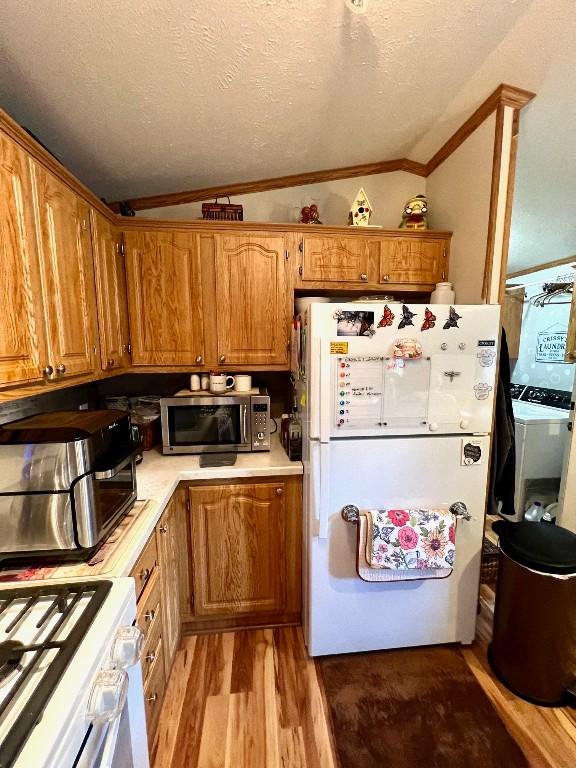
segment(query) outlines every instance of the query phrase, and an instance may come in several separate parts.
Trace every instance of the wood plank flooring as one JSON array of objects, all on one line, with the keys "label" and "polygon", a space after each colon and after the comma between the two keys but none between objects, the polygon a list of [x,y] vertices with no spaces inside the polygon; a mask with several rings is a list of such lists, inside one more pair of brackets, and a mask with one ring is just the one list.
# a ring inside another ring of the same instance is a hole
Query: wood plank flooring
[{"label": "wood plank flooring", "polygon": [[[165,698],[152,755],[154,768],[336,768],[325,705],[314,662],[307,656],[300,628],[282,628],[185,637],[177,655]],[[483,587],[476,643],[463,650],[465,659],[498,713],[534,768],[572,768],[576,763],[576,708],[553,709],[538,707],[518,699],[495,679],[486,660],[486,648],[490,638],[493,606],[493,592]]]}]

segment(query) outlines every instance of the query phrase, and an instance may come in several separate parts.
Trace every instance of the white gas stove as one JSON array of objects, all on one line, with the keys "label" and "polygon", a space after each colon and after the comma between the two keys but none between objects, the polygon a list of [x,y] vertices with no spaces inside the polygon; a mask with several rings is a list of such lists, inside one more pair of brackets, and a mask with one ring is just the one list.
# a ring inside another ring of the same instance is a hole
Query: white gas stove
[{"label": "white gas stove", "polygon": [[0,767],[8,768],[148,768],[148,760],[141,669],[139,658],[142,641],[139,630],[133,624],[136,613],[134,586],[130,578],[61,584],[37,582],[26,586],[1,586],[0,591]]}]

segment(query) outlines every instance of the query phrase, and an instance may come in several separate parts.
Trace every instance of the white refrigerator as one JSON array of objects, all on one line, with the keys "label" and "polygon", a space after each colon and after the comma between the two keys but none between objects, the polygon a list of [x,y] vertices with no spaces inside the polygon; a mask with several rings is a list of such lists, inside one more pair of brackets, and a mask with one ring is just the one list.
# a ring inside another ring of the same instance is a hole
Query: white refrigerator
[{"label": "white refrigerator", "polygon": [[[305,523],[304,623],[307,648],[312,656],[451,642],[471,643],[474,637],[489,464],[489,452],[499,337],[499,306],[452,306],[376,302],[372,303],[311,304],[306,321],[303,381],[300,396],[303,424],[304,493]],[[344,520],[340,511],[349,504],[361,509],[448,508],[455,502],[465,503],[470,518],[457,520],[455,567],[448,578],[375,583],[362,580],[357,573],[357,526]]]}]

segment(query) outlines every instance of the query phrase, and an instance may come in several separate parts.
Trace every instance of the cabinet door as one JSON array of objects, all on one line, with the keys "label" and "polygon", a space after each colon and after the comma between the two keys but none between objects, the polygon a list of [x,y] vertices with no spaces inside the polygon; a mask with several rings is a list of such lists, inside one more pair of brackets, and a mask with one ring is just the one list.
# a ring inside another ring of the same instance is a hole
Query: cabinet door
[{"label": "cabinet door", "polygon": [[325,237],[304,235],[302,243],[302,281],[318,281],[360,283],[368,282],[374,279],[370,274],[370,254],[369,243],[361,237]]},{"label": "cabinet door", "polygon": [[47,362],[38,257],[34,224],[32,191],[26,153],[5,136],[0,133],[0,278],[2,286],[2,321],[0,325],[0,384],[31,381],[42,378],[42,368]]},{"label": "cabinet door", "polygon": [[35,180],[37,225],[39,233],[44,306],[46,315],[50,364],[54,369],[54,376],[94,373],[96,366],[96,308],[93,263],[89,218],[90,208],[85,202],[49,172],[39,166],[33,165]]},{"label": "cabinet door", "polygon": [[286,529],[285,484],[276,482],[209,487],[198,487],[189,489],[191,506],[191,533],[195,614],[199,616],[208,616],[218,614],[239,614],[281,611],[285,608],[286,585]]},{"label": "cabinet door", "polygon": [[396,238],[384,241],[380,258],[380,282],[433,284],[446,278],[447,270],[445,241],[440,239],[406,238]]},{"label": "cabinet door", "polygon": [[197,235],[189,233],[161,231],[124,232],[130,330],[133,365],[175,365],[202,364],[204,356],[203,310],[200,280],[200,262]]},{"label": "cabinet door", "polygon": [[289,302],[285,269],[286,253],[284,236],[268,235],[221,235],[216,238],[216,271],[217,335],[218,357],[220,364],[261,364],[286,365],[288,360],[288,348]]},{"label": "cabinet door", "polygon": [[177,490],[170,501],[157,526],[156,531],[162,590],[163,630],[163,638],[166,679],[168,679],[174,658],[179,645],[181,634],[182,615],[189,612],[190,594],[188,559],[188,539],[189,533],[185,495],[185,490]]},{"label": "cabinet door", "polygon": [[115,227],[99,213],[92,209],[91,218],[95,273],[102,370],[127,367],[130,365],[127,298],[124,261],[121,251],[121,236]]}]

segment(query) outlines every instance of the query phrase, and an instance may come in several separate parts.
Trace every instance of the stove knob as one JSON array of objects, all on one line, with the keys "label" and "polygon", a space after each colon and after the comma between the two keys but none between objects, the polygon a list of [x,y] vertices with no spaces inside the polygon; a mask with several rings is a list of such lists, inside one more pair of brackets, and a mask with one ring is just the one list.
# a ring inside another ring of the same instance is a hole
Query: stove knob
[{"label": "stove knob", "polygon": [[118,669],[101,671],[97,675],[90,693],[87,709],[87,719],[93,723],[102,724],[111,722],[118,718],[124,708],[127,696],[129,679],[126,671]]},{"label": "stove knob", "polygon": [[137,663],[141,656],[144,639],[144,635],[137,626],[122,626],[117,631],[112,645],[111,654],[111,660],[113,665],[119,669],[127,669]]},{"label": "stove knob", "polygon": [[431,422],[429,425],[429,430],[433,432],[438,431],[439,427],[439,425],[435,422]]},{"label": "stove knob", "polygon": [[460,423],[460,428],[464,430],[468,428],[469,426],[469,421],[465,419],[462,419]]}]

